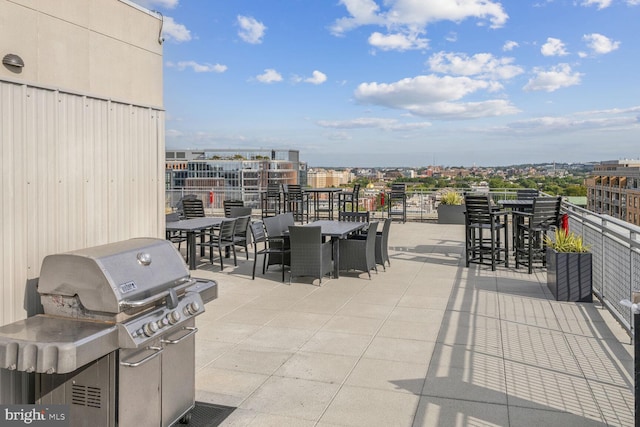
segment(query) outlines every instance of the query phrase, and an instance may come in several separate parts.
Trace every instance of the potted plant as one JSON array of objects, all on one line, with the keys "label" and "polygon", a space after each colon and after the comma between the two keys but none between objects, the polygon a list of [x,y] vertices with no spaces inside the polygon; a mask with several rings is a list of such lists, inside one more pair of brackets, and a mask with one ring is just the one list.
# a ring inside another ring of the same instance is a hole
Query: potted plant
[{"label": "potted plant", "polygon": [[464,213],[463,199],[462,195],[455,191],[450,190],[445,192],[441,195],[440,202],[437,208],[438,216],[438,224],[464,224],[465,220]]},{"label": "potted plant", "polygon": [[548,287],[557,301],[592,302],[592,255],[589,251],[589,247],[583,244],[582,237],[562,229],[556,229],[553,240],[546,234],[544,238],[546,246],[547,281]]}]

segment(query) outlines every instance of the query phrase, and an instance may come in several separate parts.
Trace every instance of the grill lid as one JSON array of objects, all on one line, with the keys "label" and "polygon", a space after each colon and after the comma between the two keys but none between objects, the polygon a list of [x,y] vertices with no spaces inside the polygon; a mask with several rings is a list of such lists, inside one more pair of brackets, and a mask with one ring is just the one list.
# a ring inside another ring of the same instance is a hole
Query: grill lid
[{"label": "grill lid", "polygon": [[136,238],[119,242],[48,256],[43,259],[38,287],[38,292],[43,295],[62,295],[72,297],[76,295],[87,310],[114,313],[120,313],[127,302],[142,300],[185,282],[189,277],[189,272],[183,258],[172,244],[168,240],[149,238]]}]

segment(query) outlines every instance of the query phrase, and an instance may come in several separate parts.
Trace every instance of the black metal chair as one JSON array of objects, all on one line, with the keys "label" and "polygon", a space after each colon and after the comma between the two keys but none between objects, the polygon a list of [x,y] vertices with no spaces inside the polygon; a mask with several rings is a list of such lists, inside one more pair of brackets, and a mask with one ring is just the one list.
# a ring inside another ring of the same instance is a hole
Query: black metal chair
[{"label": "black metal chair", "polygon": [[[493,272],[497,264],[504,263],[508,267],[509,246],[508,231],[508,211],[500,211],[495,209],[488,194],[479,195],[465,194],[465,252],[466,268],[472,263],[490,265]],[[504,235],[504,241],[501,237],[501,231]]]},{"label": "black metal chair", "polygon": [[[406,185],[403,183],[396,183],[392,185],[391,190],[387,194],[387,201],[388,217],[392,218],[395,217],[399,217],[403,223],[406,222]],[[399,206],[399,209],[395,209]]]},{"label": "black metal chair", "polygon": [[270,240],[266,233],[264,223],[261,221],[255,221],[250,224],[254,247],[254,260],[252,274],[252,280],[255,279],[255,272],[257,260],[259,255],[263,255],[263,275],[265,274],[266,268],[266,259],[276,254],[281,263],[282,273],[282,280],[284,283],[285,273],[285,262],[287,257],[290,253],[290,248],[284,246],[283,238],[278,239],[277,244]]},{"label": "black metal chair", "polygon": [[261,194],[262,219],[280,214],[282,210],[282,204],[281,183],[269,183],[266,191]]},{"label": "black metal chair", "polygon": [[[238,247],[239,246],[244,248],[246,255],[246,259],[249,260],[249,253],[248,249],[249,241],[249,224],[251,219],[250,215],[245,215],[232,218],[236,218],[236,223],[233,238],[234,242],[234,246]],[[245,209],[243,208],[235,208],[238,209]]]},{"label": "black metal chair", "polygon": [[359,198],[360,184],[354,184],[352,191],[345,191],[338,194],[338,203],[339,211],[342,212],[347,211],[346,207],[348,202],[350,205],[350,212],[357,212],[359,209]]},{"label": "black metal chair", "polygon": [[224,270],[224,265],[223,260],[224,258],[222,250],[225,249],[225,253],[228,249],[233,252],[234,266],[237,266],[237,260],[236,255],[234,235],[236,223],[237,219],[226,219],[220,223],[219,228],[216,229],[217,232],[206,233],[210,238],[204,242],[199,243],[199,245],[209,247],[209,255],[210,261],[213,265],[213,257],[214,248],[218,249],[219,256],[220,260],[221,270]]},{"label": "black metal chair", "polygon": [[378,222],[371,222],[365,239],[341,239],[339,242],[339,270],[357,270],[366,271],[371,280],[371,269],[377,271],[375,253],[376,237]]},{"label": "black metal chair", "polygon": [[[187,241],[186,233],[179,231],[166,231],[166,239],[173,243],[178,245],[178,251],[181,247],[181,243]],[[179,215],[176,211],[172,213],[166,214],[166,223],[179,221],[180,219]]]},{"label": "black metal chair", "polygon": [[364,222],[369,222],[370,216],[370,212],[348,212],[340,211],[338,214],[338,221]]},{"label": "black metal chair", "polygon": [[515,250],[515,263],[517,269],[522,265],[526,265],[528,269],[528,274],[532,273],[534,263],[541,263],[543,267],[546,266],[546,245],[544,239],[544,235],[549,231],[559,226],[561,202],[561,197],[536,197],[533,202],[532,212],[513,211],[513,220],[516,225]]},{"label": "black metal chair", "polygon": [[332,255],[332,242],[323,242],[323,239],[320,226],[289,226],[289,233],[291,249],[290,283],[293,277],[308,276],[319,279],[319,284],[322,284],[322,278],[327,274],[333,272]]},{"label": "black metal chair", "polygon": [[181,202],[182,206],[182,212],[184,219],[188,219],[201,217],[205,217],[204,204],[201,199],[193,198],[183,198]]},{"label": "black metal chair", "polygon": [[309,222],[309,199],[308,194],[305,193],[300,185],[296,184],[289,184],[284,186],[283,185],[284,193],[284,211],[293,213],[295,221],[302,222]]}]

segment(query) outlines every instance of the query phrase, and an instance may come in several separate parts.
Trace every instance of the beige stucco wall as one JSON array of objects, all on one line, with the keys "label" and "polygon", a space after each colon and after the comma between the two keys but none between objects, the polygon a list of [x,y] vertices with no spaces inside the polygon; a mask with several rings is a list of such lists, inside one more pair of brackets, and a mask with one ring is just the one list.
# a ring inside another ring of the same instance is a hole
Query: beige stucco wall
[{"label": "beige stucco wall", "polygon": [[160,20],[155,14],[124,1],[116,0],[0,0],[0,58],[10,52],[19,55],[26,65],[18,72],[0,63],[0,236],[0,326],[32,315],[38,302],[35,288],[42,260],[46,255],[141,236],[164,237],[164,114],[162,103],[162,47],[158,42]]},{"label": "beige stucco wall", "polygon": [[16,73],[4,65],[0,66],[0,78],[15,79],[34,85],[49,87],[127,102],[156,107],[162,106],[162,47],[158,40],[161,21],[157,15],[124,1],[116,0],[0,0],[0,57],[10,53],[19,55],[25,64],[20,73]]}]

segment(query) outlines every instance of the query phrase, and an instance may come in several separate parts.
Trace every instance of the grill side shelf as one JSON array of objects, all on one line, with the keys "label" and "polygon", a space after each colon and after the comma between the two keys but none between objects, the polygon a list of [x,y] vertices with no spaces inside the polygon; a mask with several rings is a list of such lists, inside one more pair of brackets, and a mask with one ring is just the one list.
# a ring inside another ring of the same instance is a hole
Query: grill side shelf
[{"label": "grill side shelf", "polygon": [[119,348],[118,341],[117,327],[109,323],[60,318],[43,315],[39,315],[0,327],[0,368],[11,370],[52,374],[61,374],[71,372]]}]

